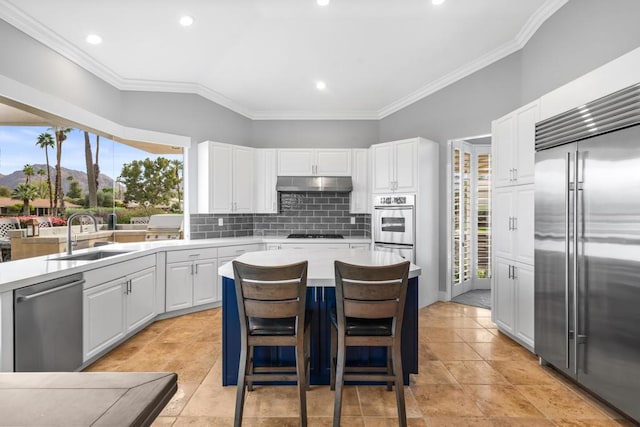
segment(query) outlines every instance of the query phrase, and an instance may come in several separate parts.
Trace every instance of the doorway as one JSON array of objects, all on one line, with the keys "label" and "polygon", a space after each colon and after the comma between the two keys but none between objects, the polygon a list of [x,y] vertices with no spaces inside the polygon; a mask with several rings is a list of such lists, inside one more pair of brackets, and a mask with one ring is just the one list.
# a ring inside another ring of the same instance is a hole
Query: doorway
[{"label": "doorway", "polygon": [[454,301],[486,308],[490,308],[491,266],[491,155],[490,135],[450,141],[449,145],[448,162],[450,166],[448,177],[449,237],[448,242],[449,252],[447,296]]}]

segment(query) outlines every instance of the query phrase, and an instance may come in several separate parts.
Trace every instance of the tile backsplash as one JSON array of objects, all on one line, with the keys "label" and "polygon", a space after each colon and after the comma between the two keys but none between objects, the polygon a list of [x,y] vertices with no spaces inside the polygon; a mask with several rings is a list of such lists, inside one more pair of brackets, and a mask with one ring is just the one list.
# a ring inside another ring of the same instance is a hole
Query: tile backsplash
[{"label": "tile backsplash", "polygon": [[[367,214],[349,214],[349,207],[350,198],[348,192],[303,192],[299,193],[279,193],[279,213],[275,214],[195,214],[191,215],[191,239],[230,237],[259,236],[286,236],[292,233],[308,233],[341,234],[347,237],[370,237],[371,216]],[[223,218],[223,226],[218,226],[218,218]],[[351,224],[351,217],[355,217],[355,224]]]}]

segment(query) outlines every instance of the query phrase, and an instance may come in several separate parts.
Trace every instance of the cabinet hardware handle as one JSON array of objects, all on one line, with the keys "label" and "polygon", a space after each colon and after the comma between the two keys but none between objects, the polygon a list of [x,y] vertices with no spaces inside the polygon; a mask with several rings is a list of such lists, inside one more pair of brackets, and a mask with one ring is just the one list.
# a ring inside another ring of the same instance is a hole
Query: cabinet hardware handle
[{"label": "cabinet hardware handle", "polygon": [[517,268],[518,267],[514,266],[513,267],[512,279],[515,280],[518,278],[516,272],[517,272]]},{"label": "cabinet hardware handle", "polygon": [[195,273],[197,276],[198,272],[198,264],[195,264]]},{"label": "cabinet hardware handle", "polygon": [[196,253],[194,254],[190,254],[187,256],[192,257],[199,257],[200,255],[200,253]]},{"label": "cabinet hardware handle", "polygon": [[517,230],[518,229],[517,222],[518,217],[517,219],[517,217],[513,217],[513,230]]},{"label": "cabinet hardware handle", "polygon": [[239,249],[234,252],[238,253],[243,253],[246,251],[243,249]]},{"label": "cabinet hardware handle", "polygon": [[75,286],[84,284],[86,280],[80,279],[82,280],[75,281],[71,283],[58,287],[57,287],[33,294],[25,296],[18,296],[15,301],[19,303],[25,301],[26,301],[55,292],[68,288]]},{"label": "cabinet hardware handle", "polygon": [[191,264],[190,267],[191,272],[190,272],[192,276],[194,273],[194,264]]},{"label": "cabinet hardware handle", "polygon": [[511,267],[513,266],[509,265],[508,266],[508,278],[511,279]]},{"label": "cabinet hardware handle", "polygon": [[518,172],[517,174],[518,169],[516,168],[513,169],[514,173],[514,179],[512,180],[517,181],[518,177]]}]

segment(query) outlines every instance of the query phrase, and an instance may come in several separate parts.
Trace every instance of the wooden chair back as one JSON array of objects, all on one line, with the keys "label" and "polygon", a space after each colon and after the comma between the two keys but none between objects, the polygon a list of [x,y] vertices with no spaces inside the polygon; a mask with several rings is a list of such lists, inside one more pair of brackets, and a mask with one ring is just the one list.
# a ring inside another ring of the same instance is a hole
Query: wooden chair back
[{"label": "wooden chair back", "polygon": [[233,265],[242,334],[247,334],[247,320],[252,317],[274,319],[296,317],[296,324],[295,333],[301,332],[304,325],[306,298],[306,290],[308,261],[293,264],[280,266],[259,266],[233,261]]},{"label": "wooden chair back", "polygon": [[339,328],[344,326],[344,318],[383,319],[393,318],[392,331],[392,336],[400,336],[400,328],[402,324],[408,283],[409,261],[387,266],[363,266],[350,264],[335,260],[336,294],[336,310]]}]

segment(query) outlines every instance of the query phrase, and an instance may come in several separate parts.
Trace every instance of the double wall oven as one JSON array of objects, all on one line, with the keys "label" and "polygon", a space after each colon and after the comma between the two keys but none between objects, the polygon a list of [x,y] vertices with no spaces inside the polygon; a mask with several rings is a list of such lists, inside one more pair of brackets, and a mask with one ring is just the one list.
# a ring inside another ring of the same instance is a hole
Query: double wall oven
[{"label": "double wall oven", "polygon": [[392,195],[376,196],[374,200],[373,230],[374,238],[374,250],[395,253],[411,262],[415,262],[415,195]]}]

